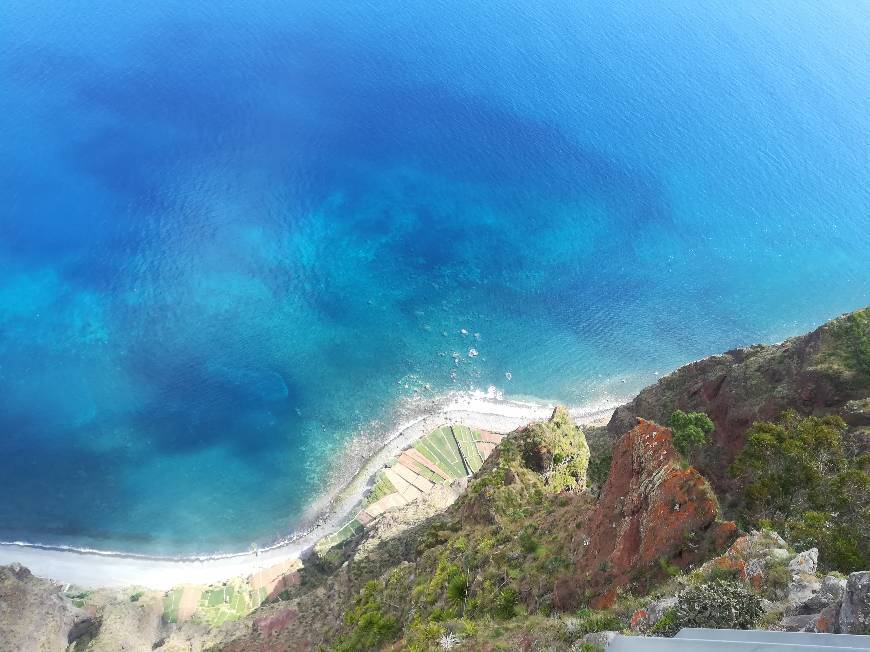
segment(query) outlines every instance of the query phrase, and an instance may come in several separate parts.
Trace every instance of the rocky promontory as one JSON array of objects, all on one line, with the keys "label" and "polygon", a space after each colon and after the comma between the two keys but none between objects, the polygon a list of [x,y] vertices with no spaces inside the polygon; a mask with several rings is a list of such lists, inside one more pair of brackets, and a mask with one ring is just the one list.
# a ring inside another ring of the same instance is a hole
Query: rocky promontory
[{"label": "rocky promontory", "polygon": [[[234,651],[337,650],[595,650],[616,635],[673,636],[680,627],[764,628],[793,631],[870,634],[870,572],[864,564],[870,527],[870,456],[866,455],[870,422],[870,310],[863,309],[780,344],[735,350],[684,366],[615,411],[607,426],[579,428],[566,409],[556,408],[548,419],[500,434],[445,424],[391,461],[378,477],[353,520],[300,561],[207,587],[178,587],[167,593],[134,588],[88,591],[37,578],[19,566],[0,568],[0,650],[219,650]],[[675,410],[706,427],[693,431],[692,448],[676,435],[687,419],[674,420]],[[777,533],[771,526],[775,516],[787,528]],[[778,513],[793,500],[796,513]]]}]

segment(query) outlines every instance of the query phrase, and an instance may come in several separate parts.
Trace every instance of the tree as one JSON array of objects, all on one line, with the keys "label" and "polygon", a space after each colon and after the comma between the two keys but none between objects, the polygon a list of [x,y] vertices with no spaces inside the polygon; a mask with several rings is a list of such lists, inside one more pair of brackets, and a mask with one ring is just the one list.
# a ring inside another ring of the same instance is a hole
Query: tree
[{"label": "tree", "polygon": [[745,484],[746,518],[751,525],[769,524],[801,547],[818,547],[821,566],[847,572],[863,569],[870,564],[870,476],[867,455],[852,460],[845,455],[842,438],[847,426],[838,415],[802,418],[792,410],[782,415],[779,423],[756,422],[747,433],[746,443],[730,471]]},{"label": "tree", "polygon": [[696,450],[710,441],[710,434],[714,429],[714,424],[704,412],[693,412],[687,413],[680,410],[675,410],[667,422],[673,433],[673,442],[675,447],[687,460]]}]

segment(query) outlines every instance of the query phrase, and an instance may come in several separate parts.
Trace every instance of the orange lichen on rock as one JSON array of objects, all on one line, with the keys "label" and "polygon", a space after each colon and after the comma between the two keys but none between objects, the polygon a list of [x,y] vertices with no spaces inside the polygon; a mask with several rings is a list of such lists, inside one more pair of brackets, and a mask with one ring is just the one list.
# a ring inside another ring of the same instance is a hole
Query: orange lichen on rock
[{"label": "orange lichen on rock", "polygon": [[649,421],[638,419],[638,424],[618,441],[613,450],[611,469],[596,508],[584,527],[580,545],[575,551],[575,568],[570,574],[557,578],[554,596],[557,608],[571,608],[588,599],[592,607],[617,589],[631,585],[643,590],[664,574],[663,566],[668,564],[685,568],[726,547],[737,533],[734,524],[717,521],[718,509],[716,499],[706,480],[692,467],[685,468],[672,444],[672,431]]},{"label": "orange lichen on rock", "polygon": [[641,608],[636,611],[633,615],[630,622],[630,627],[632,630],[636,630],[640,624],[646,620],[650,616],[646,609]]}]

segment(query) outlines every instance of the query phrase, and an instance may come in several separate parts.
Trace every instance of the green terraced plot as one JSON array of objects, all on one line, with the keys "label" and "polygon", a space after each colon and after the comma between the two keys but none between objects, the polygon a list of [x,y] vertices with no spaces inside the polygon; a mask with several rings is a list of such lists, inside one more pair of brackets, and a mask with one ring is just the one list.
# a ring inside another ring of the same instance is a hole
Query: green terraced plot
[{"label": "green terraced plot", "polygon": [[383,497],[397,491],[393,485],[382,471],[378,473],[378,474],[375,484],[366,496],[363,502],[364,507],[369,505]]},{"label": "green terraced plot", "polygon": [[448,484],[447,480],[421,463],[415,460],[410,463],[412,469],[419,475],[436,484]]},{"label": "green terraced plot", "polygon": [[209,623],[216,626],[228,621],[239,620],[263,602],[266,593],[265,588],[254,591],[249,590],[247,585],[241,586],[231,585],[205,591],[201,596],[197,612]]},{"label": "green terraced plot", "polygon": [[168,623],[178,623],[178,610],[183,590],[179,588],[177,589],[172,589],[163,599],[164,610],[163,615],[164,620]]},{"label": "green terraced plot", "polygon": [[475,444],[474,435],[468,427],[459,425],[460,426],[453,426],[452,430],[461,452],[468,466],[473,472],[477,472],[483,464],[483,459]]},{"label": "green terraced plot", "polygon": [[206,603],[204,606],[209,607],[215,607],[225,603],[226,598],[224,590],[207,591],[203,594],[203,598]]},{"label": "green terraced plot", "polygon": [[354,519],[338,530],[338,531],[321,539],[316,545],[317,551],[325,551],[345,541],[363,530],[364,526],[358,520]]},{"label": "green terraced plot", "polygon": [[417,442],[413,447],[453,477],[466,477],[467,472],[455,440],[449,426],[443,426]]}]

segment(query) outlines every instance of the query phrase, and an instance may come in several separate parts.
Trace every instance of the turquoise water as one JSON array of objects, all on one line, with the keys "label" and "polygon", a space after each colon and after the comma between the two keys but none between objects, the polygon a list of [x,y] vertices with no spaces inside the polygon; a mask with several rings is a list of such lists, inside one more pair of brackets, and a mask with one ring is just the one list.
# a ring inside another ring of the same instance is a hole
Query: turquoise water
[{"label": "turquoise water", "polygon": [[303,526],[306,507],[336,479],[329,462],[356,433],[374,445],[396,422],[443,393],[496,387],[510,396],[537,396],[578,405],[627,394],[678,364],[737,345],[782,339],[870,301],[870,13],[866,3],[772,3],[447,2],[108,2],[8,0],[0,5],[0,475],[0,538],[165,554],[240,549]]}]

